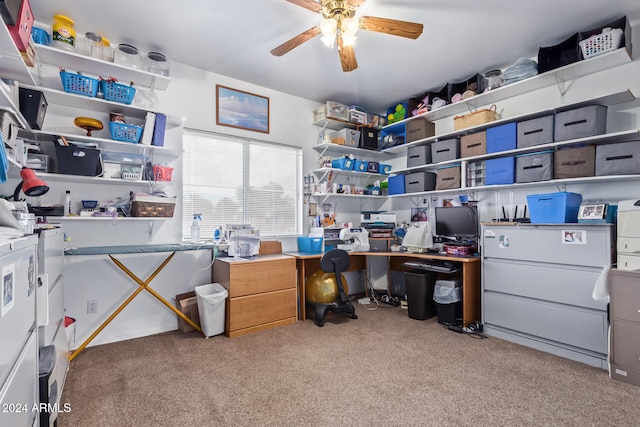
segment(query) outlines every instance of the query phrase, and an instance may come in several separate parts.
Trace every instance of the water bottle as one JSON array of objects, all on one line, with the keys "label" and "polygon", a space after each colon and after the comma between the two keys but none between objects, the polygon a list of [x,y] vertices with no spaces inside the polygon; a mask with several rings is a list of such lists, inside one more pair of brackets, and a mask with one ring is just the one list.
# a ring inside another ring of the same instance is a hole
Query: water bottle
[{"label": "water bottle", "polygon": [[190,242],[194,244],[199,243],[200,239],[200,236],[199,221],[201,221],[201,214],[194,214],[193,217],[193,222],[191,228]]},{"label": "water bottle", "polygon": [[65,197],[64,208],[63,206],[64,212],[64,216],[69,216],[71,212],[71,197],[70,190],[66,190]]}]

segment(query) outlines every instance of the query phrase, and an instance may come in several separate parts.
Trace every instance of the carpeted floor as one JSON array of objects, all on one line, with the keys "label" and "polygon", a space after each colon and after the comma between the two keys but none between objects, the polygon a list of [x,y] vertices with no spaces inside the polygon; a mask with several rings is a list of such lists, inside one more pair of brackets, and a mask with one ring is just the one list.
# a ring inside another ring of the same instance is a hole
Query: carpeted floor
[{"label": "carpeted floor", "polygon": [[640,388],[612,380],[605,371],[495,338],[478,339],[446,330],[433,319],[420,321],[408,318],[406,310],[385,306],[371,312],[357,305],[357,320],[330,313],[323,328],[318,327],[310,320],[232,339],[221,336],[205,339],[198,333],[183,334],[178,331],[85,349],[71,364],[61,403],[70,403],[71,412],[58,414],[59,427],[96,426],[445,426],[637,426],[640,422]]}]

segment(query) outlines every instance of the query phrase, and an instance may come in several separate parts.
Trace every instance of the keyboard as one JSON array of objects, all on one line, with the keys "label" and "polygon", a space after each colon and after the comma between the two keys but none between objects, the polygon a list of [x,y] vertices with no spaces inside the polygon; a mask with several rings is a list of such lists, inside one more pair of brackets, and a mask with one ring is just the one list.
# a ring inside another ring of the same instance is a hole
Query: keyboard
[{"label": "keyboard", "polygon": [[432,261],[426,262],[413,261],[409,261],[404,263],[404,265],[409,267],[431,271],[438,272],[448,273],[452,272],[457,271],[457,267],[450,263],[440,263]]}]

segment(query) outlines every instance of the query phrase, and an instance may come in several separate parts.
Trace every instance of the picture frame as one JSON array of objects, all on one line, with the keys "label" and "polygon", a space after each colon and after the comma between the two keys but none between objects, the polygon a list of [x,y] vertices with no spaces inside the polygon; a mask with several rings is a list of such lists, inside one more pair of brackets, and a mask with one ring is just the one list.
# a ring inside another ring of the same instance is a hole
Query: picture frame
[{"label": "picture frame", "polygon": [[216,125],[224,126],[264,133],[270,133],[270,98],[220,85],[216,85]]}]

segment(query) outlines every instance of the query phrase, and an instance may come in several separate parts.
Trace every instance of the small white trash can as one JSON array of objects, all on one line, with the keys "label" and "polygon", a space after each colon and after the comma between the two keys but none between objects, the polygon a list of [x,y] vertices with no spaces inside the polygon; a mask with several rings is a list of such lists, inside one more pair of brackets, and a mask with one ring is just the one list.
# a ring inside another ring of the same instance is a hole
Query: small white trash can
[{"label": "small white trash can", "polygon": [[225,325],[225,300],[228,296],[228,292],[220,283],[213,283],[196,286],[194,290],[196,294],[200,320],[200,324],[203,334],[207,337],[223,334]]}]

